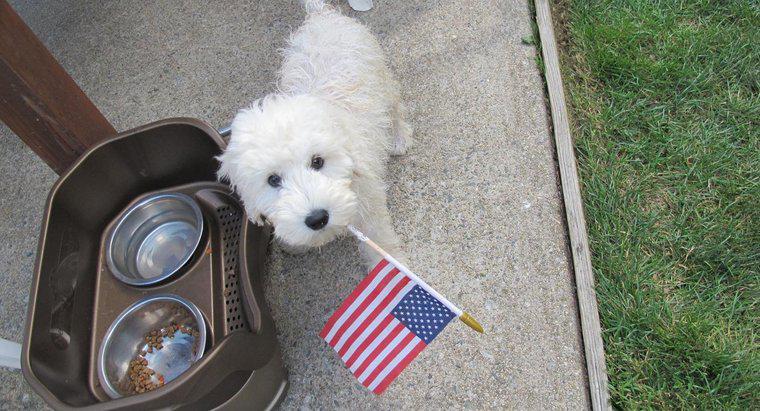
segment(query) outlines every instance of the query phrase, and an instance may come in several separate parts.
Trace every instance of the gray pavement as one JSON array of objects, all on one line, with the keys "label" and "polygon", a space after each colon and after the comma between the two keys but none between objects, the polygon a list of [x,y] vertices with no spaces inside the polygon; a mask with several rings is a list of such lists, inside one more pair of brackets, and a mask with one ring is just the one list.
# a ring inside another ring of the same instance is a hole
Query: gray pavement
[{"label": "gray pavement", "polygon": [[[415,129],[415,145],[406,156],[391,161],[390,206],[396,228],[405,243],[410,266],[444,294],[482,321],[487,334],[480,336],[454,322],[408,367],[382,397],[364,391],[317,334],[328,317],[364,274],[354,244],[347,239],[297,257],[273,248],[265,285],[292,383],[284,409],[513,408],[580,408],[588,406],[577,310],[542,81],[535,62],[536,48],[521,43],[521,38],[531,35],[531,18],[526,1],[377,0],[375,10],[356,15],[376,32],[401,83]],[[296,1],[200,1],[118,2],[17,0],[10,2],[119,131],[167,117],[188,116],[204,119],[216,127],[226,124],[237,109],[272,89],[279,60],[276,50],[303,18]],[[57,177],[4,126],[0,126],[0,307],[0,337],[21,340],[40,217],[47,192]],[[41,408],[45,406],[16,372],[0,368],[0,409]]]}]

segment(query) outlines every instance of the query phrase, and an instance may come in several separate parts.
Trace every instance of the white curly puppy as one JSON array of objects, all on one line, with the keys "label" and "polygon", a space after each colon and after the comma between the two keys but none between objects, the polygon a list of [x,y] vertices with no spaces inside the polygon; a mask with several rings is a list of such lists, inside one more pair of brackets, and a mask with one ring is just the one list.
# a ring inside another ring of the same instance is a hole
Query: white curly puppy
[{"label": "white curly puppy", "polygon": [[[232,122],[231,141],[221,157],[220,177],[228,179],[243,201],[247,212],[255,223],[270,223],[278,240],[295,250],[321,246],[346,232],[347,224],[353,224],[393,255],[400,254],[398,237],[393,229],[386,203],[386,164],[389,154],[398,155],[405,153],[412,129],[404,119],[399,87],[390,70],[378,42],[366,27],[319,1],[307,0],[305,6],[308,15],[304,24],[290,37],[279,76],[278,91],[254,102],[251,107],[240,111]],[[362,245],[362,254],[370,267],[380,260],[380,256]]]}]

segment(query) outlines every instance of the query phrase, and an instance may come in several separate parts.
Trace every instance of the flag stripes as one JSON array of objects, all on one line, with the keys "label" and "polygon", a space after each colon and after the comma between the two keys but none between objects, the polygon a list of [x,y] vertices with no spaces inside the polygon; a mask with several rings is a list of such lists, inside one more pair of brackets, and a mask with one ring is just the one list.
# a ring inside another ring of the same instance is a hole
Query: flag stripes
[{"label": "flag stripes", "polygon": [[[433,310],[438,308],[432,306],[438,300],[430,301],[425,300],[432,298],[419,289],[411,279],[385,260],[382,260],[359,285],[328,320],[320,335],[337,353],[361,384],[377,394],[382,393],[407,365],[424,349],[434,336],[430,334],[434,329],[436,334],[444,327],[448,321],[437,320],[440,325],[434,326],[435,322],[422,317],[418,310]],[[402,310],[398,307],[405,307],[403,313],[393,312]]]},{"label": "flag stripes", "polygon": [[[392,267],[386,260],[382,260],[372,271],[359,285],[352,293],[342,304],[339,308],[330,318],[320,334],[320,337],[326,340],[328,339],[328,332],[337,331],[333,326],[339,319],[343,319],[343,315],[361,295],[365,295],[368,291],[368,287],[376,281],[380,272],[380,271],[392,268]],[[329,338],[331,339],[334,333],[330,333]]]}]

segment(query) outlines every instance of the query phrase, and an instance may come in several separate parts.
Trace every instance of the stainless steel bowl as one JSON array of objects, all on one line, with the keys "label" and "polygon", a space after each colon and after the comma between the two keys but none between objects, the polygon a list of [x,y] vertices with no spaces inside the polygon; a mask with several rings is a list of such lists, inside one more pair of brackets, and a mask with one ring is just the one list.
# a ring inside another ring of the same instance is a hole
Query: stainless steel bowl
[{"label": "stainless steel bowl", "polygon": [[201,240],[203,231],[203,218],[200,208],[191,197],[180,193],[167,193],[148,197],[124,211],[108,237],[106,253],[108,266],[113,275],[120,280],[131,285],[143,286],[157,283],[173,275],[189,261]]},{"label": "stainless steel bowl", "polygon": [[[192,303],[176,295],[159,295],[148,297],[137,302],[121,313],[108,329],[99,349],[98,360],[98,375],[102,388],[113,399],[135,394],[129,387],[129,370],[131,361],[137,359],[145,359],[148,367],[156,373],[150,378],[156,384],[162,376],[164,383],[168,383],[184,372],[203,355],[206,342],[206,327],[200,310]],[[182,326],[198,332],[196,337],[192,332],[186,333],[177,331],[172,338],[164,337],[161,349],[150,348],[145,339],[153,330],[160,334],[173,325]]]}]

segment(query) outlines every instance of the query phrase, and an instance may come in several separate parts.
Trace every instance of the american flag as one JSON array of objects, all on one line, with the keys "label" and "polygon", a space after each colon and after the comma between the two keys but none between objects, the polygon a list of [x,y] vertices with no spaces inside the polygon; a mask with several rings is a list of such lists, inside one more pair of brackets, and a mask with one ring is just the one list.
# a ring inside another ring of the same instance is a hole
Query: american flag
[{"label": "american flag", "polygon": [[456,315],[443,304],[386,260],[382,260],[359,285],[328,320],[320,335],[337,353],[361,384],[376,394],[381,394],[400,373],[446,326]]}]

